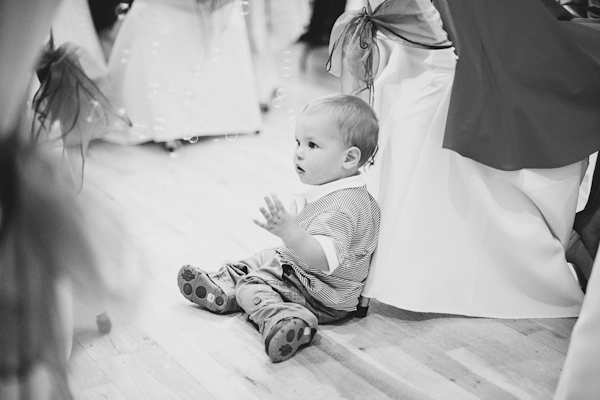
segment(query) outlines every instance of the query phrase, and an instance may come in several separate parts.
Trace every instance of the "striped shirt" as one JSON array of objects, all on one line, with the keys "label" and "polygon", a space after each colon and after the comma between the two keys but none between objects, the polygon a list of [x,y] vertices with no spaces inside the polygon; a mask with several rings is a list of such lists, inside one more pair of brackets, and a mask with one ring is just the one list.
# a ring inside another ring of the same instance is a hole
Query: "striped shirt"
[{"label": "striped shirt", "polygon": [[[300,227],[315,237],[329,239],[335,252],[335,259],[328,263],[335,266],[332,272],[326,272],[310,267],[285,246],[280,246],[276,250],[284,263],[291,265],[299,280],[311,295],[325,306],[333,309],[350,311],[355,310],[369,270],[372,255],[377,245],[380,220],[380,208],[368,191],[361,174],[319,186],[312,192],[306,194],[304,208],[297,214]],[[323,246],[329,262],[331,256],[322,240],[318,240]]]}]

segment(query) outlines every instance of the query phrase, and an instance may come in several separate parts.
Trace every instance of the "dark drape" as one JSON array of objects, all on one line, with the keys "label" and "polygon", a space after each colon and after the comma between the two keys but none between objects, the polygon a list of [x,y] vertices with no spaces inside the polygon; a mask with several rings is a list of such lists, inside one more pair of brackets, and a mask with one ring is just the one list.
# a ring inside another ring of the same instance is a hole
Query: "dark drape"
[{"label": "dark drape", "polygon": [[444,26],[457,49],[458,60],[443,146],[491,167],[504,170],[516,170],[524,168],[556,168],[580,161],[600,148],[600,21],[592,19],[573,19],[571,14],[554,0],[432,0],[441,15]]}]

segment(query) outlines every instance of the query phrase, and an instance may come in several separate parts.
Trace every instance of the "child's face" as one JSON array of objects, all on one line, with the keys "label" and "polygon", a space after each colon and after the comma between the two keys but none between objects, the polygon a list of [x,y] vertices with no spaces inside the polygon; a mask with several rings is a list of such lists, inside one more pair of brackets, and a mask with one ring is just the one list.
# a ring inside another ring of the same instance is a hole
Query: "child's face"
[{"label": "child's face", "polygon": [[346,156],[346,147],[335,123],[328,112],[324,111],[315,114],[303,115],[297,120],[295,137],[297,145],[294,155],[294,165],[301,182],[312,185],[320,185],[349,176],[352,173],[342,167]]}]

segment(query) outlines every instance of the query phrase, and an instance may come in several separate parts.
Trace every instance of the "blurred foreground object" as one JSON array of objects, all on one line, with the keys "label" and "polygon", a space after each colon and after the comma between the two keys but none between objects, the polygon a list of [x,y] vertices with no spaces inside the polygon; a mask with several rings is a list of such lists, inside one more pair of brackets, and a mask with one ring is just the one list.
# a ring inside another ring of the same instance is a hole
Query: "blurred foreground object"
[{"label": "blurred foreground object", "polygon": [[44,38],[48,34],[54,13],[60,1],[56,0],[8,0],[0,2],[0,399],[70,399],[66,368],[72,338],[71,313],[72,298],[85,305],[107,299],[124,299],[120,285],[129,281],[122,276],[130,268],[123,268],[122,250],[125,246],[122,231],[110,210],[87,192],[76,197],[74,185],[60,168],[59,160],[43,152],[42,147],[28,139],[26,104],[28,88]]},{"label": "blurred foreground object", "polygon": [[[17,133],[0,136],[0,321],[0,398],[37,398],[33,393],[40,390],[52,394],[47,398],[70,399],[66,370],[71,334],[68,324],[71,310],[64,306],[64,293],[60,294],[59,283],[67,280],[74,289],[74,297],[86,301],[106,298],[116,286],[109,283],[111,278],[105,274],[110,268],[105,248],[101,254],[99,238],[117,231],[108,232],[106,223],[102,226],[90,219],[77,199],[74,187],[61,171],[58,165],[32,145],[22,141]],[[92,204],[87,198],[86,205],[88,211]],[[116,261],[119,255],[115,254],[111,261]],[[107,247],[117,252],[119,247]]]},{"label": "blurred foreground object", "polygon": [[597,265],[588,284],[588,290],[578,319],[573,329],[565,362],[557,387],[554,400],[564,400],[568,399],[587,400],[598,399],[600,395],[600,382],[598,378],[600,374],[600,346],[598,340],[598,333],[600,329],[600,275]]}]

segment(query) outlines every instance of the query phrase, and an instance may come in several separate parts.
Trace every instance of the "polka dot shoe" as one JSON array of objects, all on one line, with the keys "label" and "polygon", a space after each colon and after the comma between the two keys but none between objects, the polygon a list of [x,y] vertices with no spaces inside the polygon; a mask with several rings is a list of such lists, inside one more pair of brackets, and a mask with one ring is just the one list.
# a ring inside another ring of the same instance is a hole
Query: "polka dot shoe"
[{"label": "polka dot shoe", "polygon": [[316,329],[311,329],[307,323],[301,319],[297,318],[292,318],[279,321],[271,331],[265,341],[265,350],[273,362],[279,362],[287,360],[293,356],[299,348],[309,345],[316,332]]},{"label": "polka dot shoe", "polygon": [[228,298],[221,288],[211,280],[207,273],[196,267],[189,265],[185,265],[179,270],[178,277],[178,285],[183,296],[192,302],[202,306],[215,313],[225,313],[228,302]]}]

